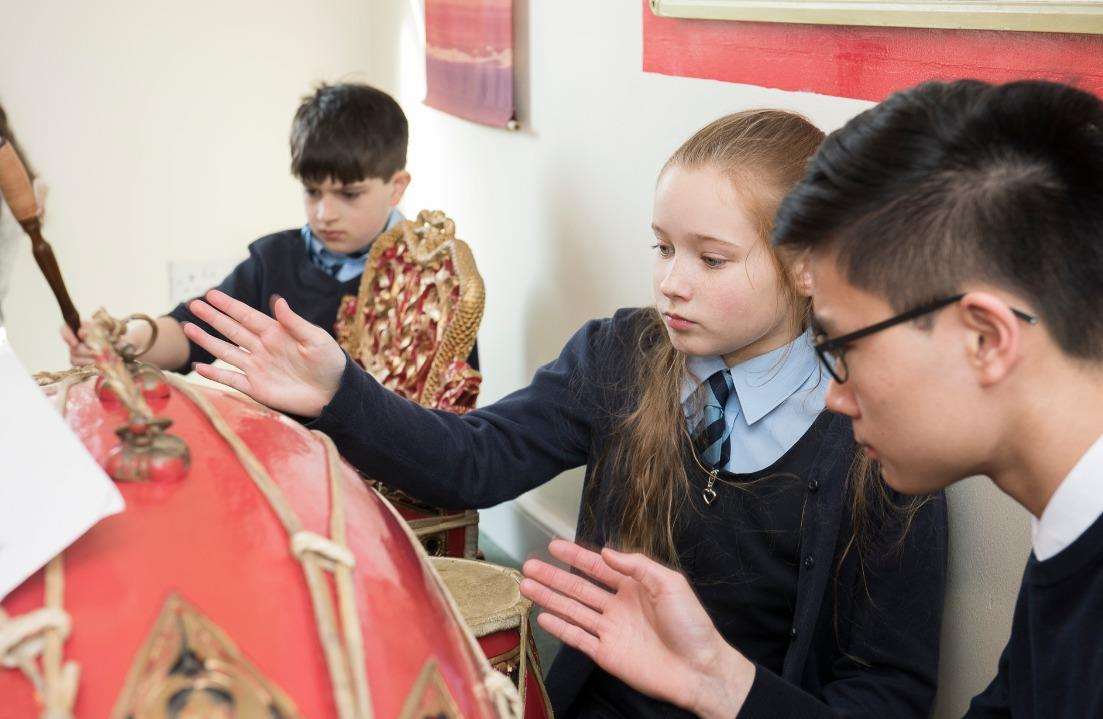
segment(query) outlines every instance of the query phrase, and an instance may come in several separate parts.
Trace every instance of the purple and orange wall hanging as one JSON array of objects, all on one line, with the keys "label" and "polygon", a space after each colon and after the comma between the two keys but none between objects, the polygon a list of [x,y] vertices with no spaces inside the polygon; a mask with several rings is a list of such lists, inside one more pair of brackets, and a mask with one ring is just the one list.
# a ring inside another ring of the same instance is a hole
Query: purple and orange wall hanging
[{"label": "purple and orange wall hanging", "polygon": [[513,49],[512,0],[425,0],[426,25],[427,105],[468,120],[496,127],[512,128],[516,126],[513,85]]}]

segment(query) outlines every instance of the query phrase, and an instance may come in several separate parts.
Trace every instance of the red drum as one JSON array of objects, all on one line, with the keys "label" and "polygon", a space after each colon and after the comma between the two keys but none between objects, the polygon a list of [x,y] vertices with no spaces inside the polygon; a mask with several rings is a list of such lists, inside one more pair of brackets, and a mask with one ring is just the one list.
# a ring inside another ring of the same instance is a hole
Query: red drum
[{"label": "red drum", "polygon": [[[146,421],[89,378],[51,387],[72,429],[111,476],[138,480],[119,483],[127,509],[101,522],[3,601],[0,631],[0,719],[25,719],[36,716],[135,719],[159,717],[375,718],[502,717],[517,711],[517,695],[483,658],[416,539],[393,509],[340,459],[327,438],[243,398],[171,378],[168,389],[147,377],[140,388],[156,420]],[[164,438],[169,454],[158,454],[150,449]],[[172,420],[167,434],[150,443],[166,422]]]},{"label": "red drum", "polygon": [[402,493],[380,484],[376,487],[393,505],[408,524],[429,555],[435,557],[450,557],[474,559],[478,556],[478,529],[479,515],[476,510],[448,510],[434,507],[417,501]]},{"label": "red drum", "polygon": [[450,558],[433,558],[433,564],[458,605],[461,613],[492,666],[510,679],[519,692],[524,719],[550,719],[553,715],[544,684],[536,647],[530,629],[529,619],[532,603],[519,593],[521,574],[515,570],[484,562]]}]

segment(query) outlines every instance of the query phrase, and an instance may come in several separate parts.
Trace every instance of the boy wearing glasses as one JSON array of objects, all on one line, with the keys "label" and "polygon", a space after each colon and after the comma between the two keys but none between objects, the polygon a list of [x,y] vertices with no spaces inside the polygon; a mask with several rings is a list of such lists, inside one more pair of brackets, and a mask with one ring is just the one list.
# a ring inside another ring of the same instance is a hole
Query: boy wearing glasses
[{"label": "boy wearing glasses", "polygon": [[[994,86],[975,81],[929,83],[895,95],[827,138],[804,180],[782,204],[776,223],[775,244],[806,254],[811,276],[820,356],[833,378],[827,394],[827,408],[850,417],[858,443],[881,465],[886,483],[906,494],[932,493],[970,475],[985,474],[1033,515],[1033,550],[1025,568],[1011,634],[992,682],[971,704],[967,717],[1103,717],[1103,472],[1103,119],[1103,101],[1067,86],[1036,81]],[[636,688],[708,717],[830,717],[828,709],[793,686],[782,687],[722,641],[682,577],[642,556],[605,550],[599,555],[557,540],[552,552],[596,580],[595,584],[531,559],[522,592],[556,612],[540,616],[540,624]]]}]

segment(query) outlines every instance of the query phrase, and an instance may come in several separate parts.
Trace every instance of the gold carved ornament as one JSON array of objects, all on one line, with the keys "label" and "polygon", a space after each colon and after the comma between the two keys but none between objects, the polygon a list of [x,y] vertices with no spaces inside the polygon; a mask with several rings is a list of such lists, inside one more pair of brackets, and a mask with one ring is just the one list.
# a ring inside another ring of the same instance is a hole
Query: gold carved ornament
[{"label": "gold carved ornament", "polygon": [[335,330],[341,346],[385,387],[424,406],[461,413],[473,409],[482,376],[465,362],[475,343],[485,304],[485,288],[469,246],[455,237],[455,224],[440,211],[421,211],[415,221],[404,221],[373,241],[357,296],[344,298]]},{"label": "gold carved ornament", "polygon": [[[373,241],[357,295],[343,298],[334,331],[343,349],[385,387],[428,408],[463,414],[475,408],[482,376],[466,362],[473,348],[485,305],[485,287],[468,244],[455,237],[455,223],[440,211],[421,211],[415,220],[400,223]],[[388,499],[426,512],[432,516],[411,521],[418,537],[444,550],[443,532],[459,527],[467,527],[466,554],[473,557],[477,546],[477,511],[440,512],[395,489],[372,482]]]}]

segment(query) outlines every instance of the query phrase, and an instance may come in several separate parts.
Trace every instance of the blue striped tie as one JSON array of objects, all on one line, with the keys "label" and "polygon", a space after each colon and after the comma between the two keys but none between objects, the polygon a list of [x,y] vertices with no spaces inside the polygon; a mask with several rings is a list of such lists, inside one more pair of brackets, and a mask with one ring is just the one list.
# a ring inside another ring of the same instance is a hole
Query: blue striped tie
[{"label": "blue striped tie", "polygon": [[720,370],[711,375],[693,394],[698,406],[704,405],[702,418],[692,432],[694,446],[702,460],[710,466],[717,469],[723,469],[730,461],[730,430],[724,421],[724,409],[735,386],[728,370]]}]

